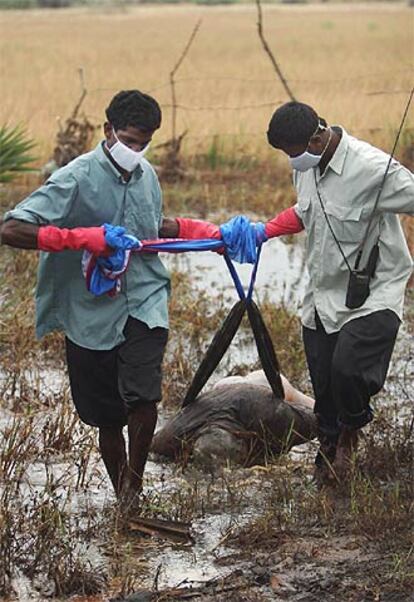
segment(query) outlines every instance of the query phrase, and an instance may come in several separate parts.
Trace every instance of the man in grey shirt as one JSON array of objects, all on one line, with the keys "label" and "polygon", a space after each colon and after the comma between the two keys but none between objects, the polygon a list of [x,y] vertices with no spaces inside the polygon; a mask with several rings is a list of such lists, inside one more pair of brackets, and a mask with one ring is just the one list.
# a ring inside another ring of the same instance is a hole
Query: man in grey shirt
[{"label": "man in grey shirt", "polygon": [[[160,236],[175,237],[180,236],[180,219],[163,218],[161,190],[156,173],[144,156],[153,135],[161,123],[161,110],[155,99],[137,90],[125,90],[115,95],[106,110],[103,139],[92,152],[82,155],[54,173],[47,182],[5,215],[1,229],[2,243],[19,248],[41,250],[36,295],[36,331],[38,338],[53,330],[64,331],[67,360],[73,400],[81,420],[99,429],[99,445],[102,457],[116,493],[124,508],[134,506],[141,488],[144,469],[157,418],[156,402],[161,399],[161,365],[168,334],[168,299],[171,279],[157,254],[131,254],[128,269],[122,277],[118,294],[97,296],[88,291],[81,270],[82,251],[86,250],[98,256],[112,253],[114,248],[108,245],[104,223],[119,226],[139,239],[154,239]],[[128,426],[129,448],[127,452],[122,430],[124,425]]]},{"label": "man in grey shirt", "polygon": [[[304,299],[302,317],[304,346],[315,396],[315,409],[319,424],[320,450],[316,459],[316,480],[320,483],[347,476],[358,439],[358,431],[374,418],[369,400],[384,384],[403,310],[405,288],[412,272],[412,261],[398,217],[399,212],[414,215],[414,175],[408,170],[392,159],[376,208],[375,201],[390,158],[386,153],[351,136],[341,126],[328,126],[312,107],[299,102],[289,102],[277,109],[271,119],[267,133],[269,144],[287,154],[293,170],[293,180],[297,193],[297,204],[266,224],[264,234],[268,237],[306,230],[306,253],[309,281]],[[361,260],[360,267],[367,265],[372,248],[377,245],[379,256],[372,266],[368,297],[354,308],[347,299],[348,283],[360,245],[371,217],[371,224]]]}]

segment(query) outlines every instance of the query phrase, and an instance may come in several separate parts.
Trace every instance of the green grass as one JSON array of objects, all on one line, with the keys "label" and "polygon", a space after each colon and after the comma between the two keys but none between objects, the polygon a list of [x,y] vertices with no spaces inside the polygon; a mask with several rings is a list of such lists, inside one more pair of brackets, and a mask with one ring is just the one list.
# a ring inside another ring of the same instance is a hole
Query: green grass
[{"label": "green grass", "polygon": [[24,128],[21,125],[13,127],[4,125],[0,129],[0,183],[5,183],[10,182],[20,174],[29,171],[34,171],[30,165],[35,161],[35,157],[29,153],[35,146],[35,142],[28,137]]}]

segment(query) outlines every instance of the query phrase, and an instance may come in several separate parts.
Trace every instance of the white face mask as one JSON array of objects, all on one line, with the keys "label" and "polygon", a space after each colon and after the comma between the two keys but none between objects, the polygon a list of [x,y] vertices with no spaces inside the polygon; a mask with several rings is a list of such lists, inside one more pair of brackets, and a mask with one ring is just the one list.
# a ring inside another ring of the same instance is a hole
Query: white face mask
[{"label": "white face mask", "polygon": [[[328,141],[320,155],[316,155],[311,153],[306,150],[302,154],[295,157],[289,157],[289,161],[292,168],[298,171],[303,172],[315,167],[319,164],[320,161],[330,142],[332,134],[332,130],[330,130]],[[318,125],[318,127],[315,133],[323,126]],[[315,135],[313,133],[312,137]],[[310,143],[309,141],[308,147]]]},{"label": "white face mask", "polygon": [[137,168],[145,154],[148,150],[150,143],[147,144],[144,149],[138,152],[133,150],[119,140],[114,129],[113,131],[116,141],[110,148],[107,147],[114,161],[122,168],[129,172],[133,171]]}]

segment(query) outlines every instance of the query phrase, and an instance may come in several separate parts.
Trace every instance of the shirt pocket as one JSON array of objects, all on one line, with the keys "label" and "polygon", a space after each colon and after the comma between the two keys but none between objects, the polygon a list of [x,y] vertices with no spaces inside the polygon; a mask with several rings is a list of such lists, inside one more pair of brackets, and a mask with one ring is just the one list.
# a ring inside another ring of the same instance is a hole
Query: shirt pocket
[{"label": "shirt pocket", "polygon": [[335,235],[340,242],[361,242],[365,229],[365,222],[361,219],[362,213],[362,207],[358,207],[342,206],[336,203],[326,205],[325,210]]},{"label": "shirt pocket", "polygon": [[309,224],[310,218],[311,200],[310,196],[298,196],[295,208],[296,212],[305,226]]},{"label": "shirt pocket", "polygon": [[124,211],[124,222],[130,232],[140,239],[149,239],[158,237],[159,223],[159,212],[158,208],[153,201],[151,196],[147,197],[135,195],[130,195]]}]

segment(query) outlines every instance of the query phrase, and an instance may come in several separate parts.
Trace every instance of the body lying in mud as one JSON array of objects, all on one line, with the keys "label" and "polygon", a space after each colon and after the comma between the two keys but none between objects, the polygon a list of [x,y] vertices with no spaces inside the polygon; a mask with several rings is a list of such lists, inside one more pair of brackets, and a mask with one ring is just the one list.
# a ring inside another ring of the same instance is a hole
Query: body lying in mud
[{"label": "body lying in mud", "polygon": [[195,401],[183,408],[156,433],[152,445],[152,452],[179,461],[187,462],[190,458],[199,465],[211,467],[229,462],[247,466],[264,462],[271,457],[288,451],[293,447],[316,437],[316,420],[313,410],[314,400],[297,390],[282,376],[285,399],[276,399],[262,371],[256,371],[246,376],[227,377],[221,380],[210,390],[199,395]]}]

